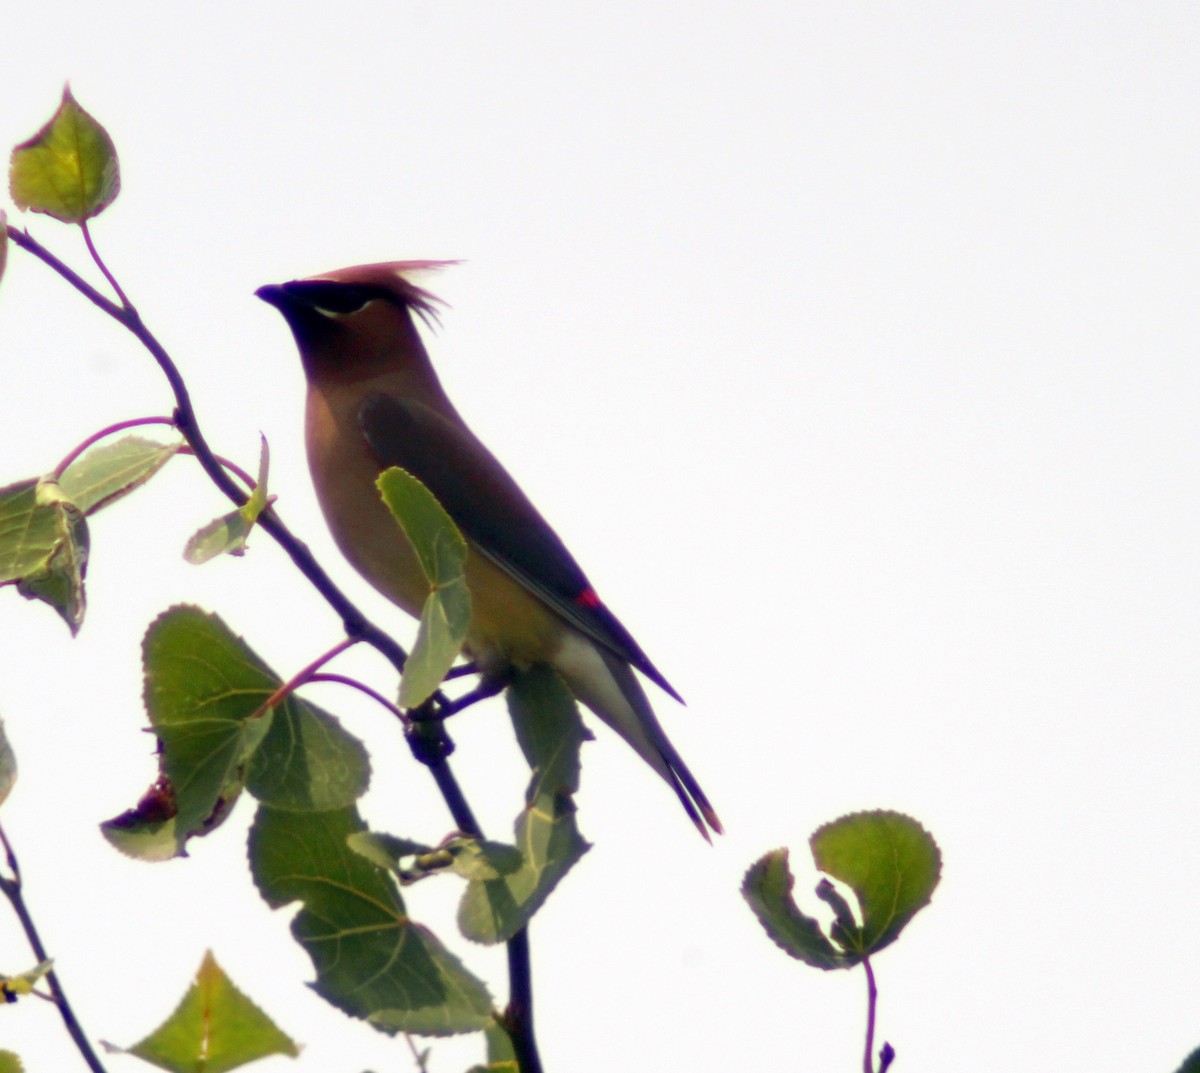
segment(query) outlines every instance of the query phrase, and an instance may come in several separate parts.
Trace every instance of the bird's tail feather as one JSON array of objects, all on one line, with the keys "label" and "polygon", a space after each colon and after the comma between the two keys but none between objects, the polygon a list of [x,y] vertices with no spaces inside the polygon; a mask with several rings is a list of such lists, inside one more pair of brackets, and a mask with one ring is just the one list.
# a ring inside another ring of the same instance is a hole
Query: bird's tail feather
[{"label": "bird's tail feather", "polygon": [[620,713],[610,710],[602,710],[580,697],[627,740],[639,754],[665,779],[675,792],[687,814],[705,839],[711,843],[710,832],[723,833],[721,822],[703,790],[667,736],[654,714],[645,692],[629,664],[604,650],[596,648],[631,712]]}]

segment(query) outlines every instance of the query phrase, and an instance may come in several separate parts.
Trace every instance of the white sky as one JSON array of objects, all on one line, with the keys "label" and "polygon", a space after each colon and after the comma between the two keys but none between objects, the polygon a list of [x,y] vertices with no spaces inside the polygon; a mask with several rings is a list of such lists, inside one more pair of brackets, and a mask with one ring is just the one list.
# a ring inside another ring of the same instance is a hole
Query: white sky
[{"label": "white sky", "polygon": [[[121,155],[125,190],[94,232],[114,271],[184,369],[212,444],[253,469],[260,429],[270,438],[280,510],[354,597],[406,639],[412,628],[339,561],[317,513],[301,455],[301,373],[285,325],[251,294],[258,285],[375,259],[466,258],[433,285],[451,305],[431,349],[449,391],[476,429],[516,474],[689,706],[656,698],[663,719],[730,831],[709,850],[659,782],[610,734],[586,748],[580,825],[595,846],[533,924],[538,1029],[549,1070],[858,1069],[865,987],[859,973],[822,974],[788,960],[769,943],[737,894],[742,872],[764,850],[791,845],[809,907],[808,833],[846,811],[884,806],[913,813],[941,842],[946,874],[932,904],[878,961],[882,1036],[898,1049],[897,1071],[1171,1071],[1200,1040],[1197,498],[1200,12],[1186,4],[644,4],[68,4],[7,15],[0,145],[27,138],[55,108],[63,80],[110,129]],[[121,859],[95,826],[133,803],[154,774],[140,701],[139,638],[159,610],[185,600],[217,611],[281,672],[289,675],[338,638],[338,623],[266,538],[245,558],[194,569],[179,559],[184,540],[223,504],[188,461],[94,522],[89,617],[75,642],[49,610],[0,591],[0,705],[22,772],[2,818],[24,864],[29,898],[88,1031],[128,1045],[169,1012],[207,948],[307,1051],[262,1070],[409,1070],[407,1050],[326,1006],[303,986],[311,966],[249,886],[243,855],[250,803],[187,860],[152,866]],[[39,265],[15,250],[0,293],[0,484],[45,470],[92,429],[171,407],[151,359]],[[393,727],[367,702],[328,686],[309,694],[372,744],[378,775],[365,810],[379,828],[436,839],[450,821]],[[496,706],[462,718],[456,769],[490,834],[507,833],[525,784],[505,714]],[[0,1010],[0,1046],[22,1051],[30,1070],[77,1068],[52,1010],[28,1002]],[[454,941],[449,885],[424,884],[409,895],[410,910]],[[0,972],[27,967],[29,954],[0,906]],[[480,1055],[473,1043],[435,1043],[433,1073],[459,1072]],[[82,266],[82,249],[65,227],[33,218],[34,235]],[[455,946],[504,995],[503,953]],[[391,690],[383,661],[361,653],[342,665]]]}]

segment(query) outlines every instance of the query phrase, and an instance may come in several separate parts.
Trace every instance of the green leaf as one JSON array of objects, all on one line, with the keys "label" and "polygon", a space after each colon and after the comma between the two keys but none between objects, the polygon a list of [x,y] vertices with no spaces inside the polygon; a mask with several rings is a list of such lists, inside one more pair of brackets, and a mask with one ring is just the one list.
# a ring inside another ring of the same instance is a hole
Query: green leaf
[{"label": "green leaf", "polygon": [[809,841],[818,868],[851,887],[858,899],[862,923],[857,922],[848,902],[826,878],[821,880],[816,894],[835,911],[831,934],[837,949],[822,931],[818,922],[800,911],[791,895],[794,883],[785,849],[768,853],[748,870],[741,891],[771,939],[790,955],[821,969],[848,968],[891,943],[914,914],[929,901],[940,876],[940,854],[934,840],[915,820],[895,812],[879,811],[850,814],[818,829]]},{"label": "green leaf", "polygon": [[[122,853],[137,860],[152,862],[168,860],[183,853],[183,846],[188,836],[180,835],[174,812],[174,796],[166,782],[160,778],[146,793],[135,807],[100,825],[105,838]],[[214,809],[214,820],[209,829],[228,812],[227,808],[219,812]]]},{"label": "green leaf", "polygon": [[[533,771],[525,809],[515,823],[515,845],[522,858],[521,866],[496,878],[471,878],[460,904],[458,922],[465,936],[480,943],[505,942],[525,925],[558,883],[590,847],[577,828],[573,798],[579,784],[579,748],[587,736],[573,698],[558,676],[549,667],[537,666],[514,677],[507,694],[518,741]],[[488,863],[498,870],[509,867],[492,856]]]},{"label": "green leaf", "polygon": [[509,1035],[498,1023],[494,1023],[485,1030],[485,1036],[487,1047],[487,1059],[490,1066],[494,1067],[501,1063],[516,1063],[516,1055]]},{"label": "green leaf", "polygon": [[21,482],[0,490],[0,585],[14,583],[23,596],[44,601],[55,609],[75,634],[82,622],[86,604],[84,584],[89,546],[89,534],[83,513],[69,501],[54,480]]},{"label": "green leaf", "polygon": [[53,959],[48,959],[41,962],[30,970],[11,976],[0,976],[0,992],[9,1000],[16,997],[30,994],[41,980],[50,972],[54,964]]},{"label": "green leaf", "polygon": [[182,441],[171,444],[165,444],[136,436],[129,436],[89,450],[70,464],[62,474],[58,483],[65,496],[86,514],[94,513],[144,484],[172,458],[183,445]]},{"label": "green leaf", "polygon": [[212,829],[241,791],[250,758],[269,730],[274,714],[259,708],[279,683],[240,638],[233,635],[219,618],[191,607],[175,607],[164,613],[150,626],[143,641],[144,699],[152,727],[161,744],[160,769],[175,795],[177,833],[183,839]]},{"label": "green leaf", "polygon": [[254,523],[271,502],[271,498],[268,494],[268,484],[270,453],[268,443],[264,435],[260,434],[260,458],[256,484],[247,501],[239,510],[250,524]]},{"label": "green leaf", "polygon": [[493,1007],[485,985],[468,972],[431,932],[409,920],[398,891],[386,872],[349,847],[348,838],[365,830],[355,807],[323,812],[288,812],[260,806],[251,832],[249,854],[253,877],[264,899],[274,908],[299,900],[304,904],[292,921],[292,932],[312,959],[318,977],[313,987],[331,1004],[384,1030],[440,1035],[477,1031],[490,1022]]},{"label": "green leaf", "polygon": [[146,707],[160,744],[160,779],[137,808],[103,825],[104,834],[121,850],[148,859],[161,859],[168,836],[175,842],[173,855],[182,854],[188,838],[211,831],[225,818],[244,786],[260,798],[285,809],[337,809],[355,800],[366,789],[370,771],[362,743],[344,731],[333,717],[292,695],[272,709],[263,708],[282,683],[269,667],[217,617],[191,607],[176,607],[163,614],[148,630],[143,645]]},{"label": "green leaf", "polygon": [[24,1073],[24,1068],[18,1056],[10,1051],[4,1050],[0,1050],[0,1073]]},{"label": "green leaf", "polygon": [[194,565],[200,565],[222,554],[239,556],[244,554],[246,541],[252,528],[240,510],[234,510],[217,518],[203,526],[190,537],[185,546],[183,558]]},{"label": "green leaf", "polygon": [[448,843],[446,848],[451,856],[450,868],[456,874],[468,880],[489,881],[516,874],[524,865],[524,859],[520,851],[515,846],[486,840],[458,837]]},{"label": "green leaf", "polygon": [[467,553],[465,540],[437,500],[423,483],[399,467],[392,467],[380,475],[377,485],[384,500],[409,539],[432,586],[449,583],[462,575]]},{"label": "green leaf", "polygon": [[40,567],[54,551],[57,528],[56,513],[51,506],[37,503],[37,480],[28,480],[0,489],[0,584],[12,584]]},{"label": "green leaf", "polygon": [[453,837],[434,847],[382,833],[362,832],[348,838],[350,848],[378,866],[387,870],[397,877],[402,884],[409,884],[441,872],[451,872],[463,878],[481,880],[497,879],[521,869],[523,859],[519,851],[510,845],[462,836]]},{"label": "green leaf", "polygon": [[17,769],[16,758],[4,728],[3,720],[0,718],[0,805],[4,802],[13,788],[17,775]]},{"label": "green leaf", "polygon": [[292,693],[276,707],[270,729],[252,759],[246,784],[248,791],[264,804],[283,809],[322,811],[349,806],[366,791],[370,780],[369,757],[361,741],[343,729],[334,716]]},{"label": "green leaf", "polygon": [[269,451],[266,439],[262,436],[258,481],[245,504],[205,525],[190,538],[184,550],[184,558],[189,562],[198,565],[208,561],[221,554],[240,556],[245,553],[247,538],[261,514],[275,499],[267,495],[267,485],[269,462]]},{"label": "green leaf", "polygon": [[130,1048],[127,1052],[171,1073],[224,1073],[270,1055],[298,1056],[299,1048],[266,1014],[234,986],[209,951],[205,955],[195,980],[172,1015],[151,1034]]},{"label": "green leaf", "polygon": [[34,136],[14,149],[10,165],[10,190],[13,200],[21,209],[47,214],[68,223],[80,223],[98,214],[114,200],[120,189],[119,168],[114,144],[105,129],[75,102],[68,85],[64,90],[61,104],[52,119]]},{"label": "green leaf", "polygon": [[363,830],[348,836],[347,844],[350,849],[378,867],[400,876],[399,862],[403,859],[431,853],[434,848],[426,844],[382,833]]},{"label": "green leaf", "polygon": [[446,674],[461,652],[471,614],[470,594],[464,577],[431,591],[422,608],[416,641],[405,665],[400,686],[399,701],[402,708],[418,707],[441,685]]},{"label": "green leaf", "polygon": [[415,707],[424,702],[439,686],[462,649],[470,619],[471,605],[464,573],[468,547],[460,532],[433,495],[419,480],[400,468],[394,467],[382,473],[377,483],[382,497],[411,543],[430,586],[430,593],[423,607],[416,643],[405,665],[400,688],[400,704],[404,707]]},{"label": "green leaf", "polygon": [[82,623],[86,606],[85,579],[90,541],[85,514],[100,509],[147,481],[178,449],[178,445],[164,445],[132,437],[91,450],[69,466],[58,481],[50,477],[37,481],[24,481],[0,490],[0,585],[14,583],[24,596],[45,601],[57,611],[75,634]]},{"label": "green leaf", "polygon": [[842,928],[834,937],[847,949],[867,956],[889,945],[918,910],[928,904],[940,877],[941,857],[935,841],[915,819],[889,810],[854,813],[819,828],[809,840],[817,868],[848,885],[856,894],[863,924],[850,936]]},{"label": "green leaf", "polygon": [[509,1035],[498,1022],[493,1021],[484,1031],[487,1048],[487,1065],[475,1065],[467,1073],[520,1073],[519,1065]]},{"label": "green leaf", "polygon": [[794,878],[790,869],[789,854],[786,849],[779,849],[766,854],[751,866],[744,878],[741,892],[770,938],[787,954],[814,967],[826,970],[849,967],[858,961],[838,951],[824,934],[817,920],[802,913],[793,898]]}]

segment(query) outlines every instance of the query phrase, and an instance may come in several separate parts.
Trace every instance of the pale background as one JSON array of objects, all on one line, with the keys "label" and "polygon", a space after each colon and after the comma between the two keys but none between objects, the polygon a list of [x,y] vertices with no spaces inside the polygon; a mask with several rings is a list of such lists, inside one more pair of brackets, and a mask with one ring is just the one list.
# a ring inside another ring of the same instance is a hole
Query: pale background
[{"label": "pale background", "polygon": [[[301,456],[301,371],[280,316],[251,296],[257,285],[376,259],[465,258],[433,284],[450,305],[431,350],[452,397],[560,530],[608,601],[690,703],[655,702],[730,831],[707,848],[662,785],[608,733],[586,749],[580,824],[595,846],[533,924],[538,1029],[548,1070],[859,1069],[865,986],[859,973],[823,974],[788,960],[767,941],[737,893],[743,870],[764,850],[790,845],[811,907],[808,833],[845,811],[883,806],[911,812],[940,840],[946,873],[932,904],[878,961],[882,1027],[903,1071],[1171,1071],[1200,1040],[1197,493],[1200,10],[1176,3],[853,4],[391,3],[69,3],[6,14],[0,140],[6,151],[51,115],[65,79],[118,142],[125,189],[94,231],[112,267],[184,370],[213,446],[253,468],[260,429],[270,438],[280,510],[354,597],[406,639],[412,629],[339,561],[316,511]],[[0,705],[22,772],[2,819],[24,864],[29,897],[88,1031],[129,1045],[172,1008],[210,945],[234,979],[307,1048],[298,1064],[272,1058],[262,1070],[411,1070],[406,1049],[326,1006],[303,986],[311,966],[248,884],[243,848],[250,803],[188,859],[152,867],[120,858],[95,826],[133,803],[154,774],[140,701],[139,636],[160,609],[185,600],[216,611],[287,675],[339,638],[339,623],[265,537],[244,558],[193,569],[179,559],[184,540],[224,504],[187,460],[94,523],[89,617],[75,642],[50,610],[0,591]],[[38,264],[14,249],[0,295],[0,484],[49,469],[77,440],[106,422],[170,410],[167,388],[145,353]],[[329,686],[311,692],[375,749],[377,777],[366,811],[380,828],[436,839],[450,821],[392,725],[367,701]],[[461,719],[456,769],[490,833],[506,833],[525,785],[505,715],[494,705]],[[80,1068],[50,1008],[31,1002],[0,1009],[0,1039],[37,1071]],[[411,892],[411,911],[453,938],[449,881]],[[0,905],[0,972],[26,968],[31,956]],[[433,1073],[455,1073],[480,1057],[475,1042],[435,1044]],[[82,248],[66,228],[36,217],[33,233],[81,266]],[[503,953],[454,945],[504,995]],[[383,660],[364,652],[341,666],[391,690]]]}]

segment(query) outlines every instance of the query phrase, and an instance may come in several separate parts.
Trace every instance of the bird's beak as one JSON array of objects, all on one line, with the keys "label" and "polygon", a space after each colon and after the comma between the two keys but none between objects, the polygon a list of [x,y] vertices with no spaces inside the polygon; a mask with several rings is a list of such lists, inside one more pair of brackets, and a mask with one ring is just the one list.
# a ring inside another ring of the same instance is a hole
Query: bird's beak
[{"label": "bird's beak", "polygon": [[282,285],[263,285],[255,291],[255,295],[269,304],[281,310],[290,303],[286,290]]}]

